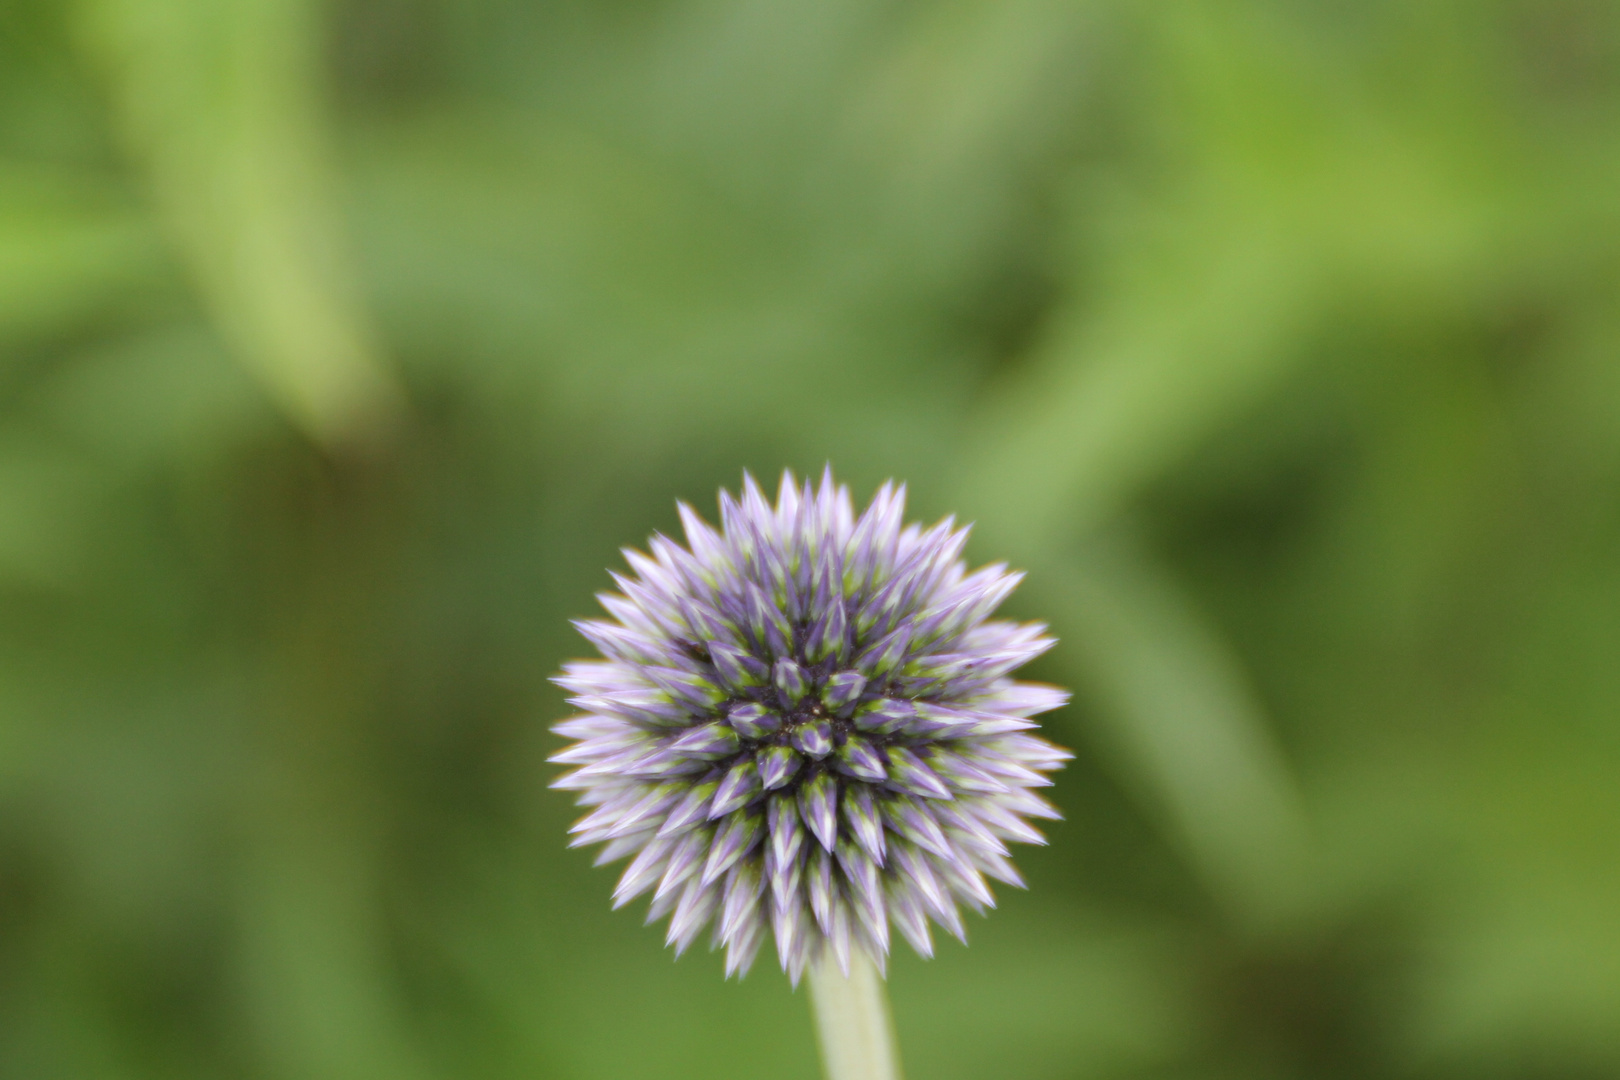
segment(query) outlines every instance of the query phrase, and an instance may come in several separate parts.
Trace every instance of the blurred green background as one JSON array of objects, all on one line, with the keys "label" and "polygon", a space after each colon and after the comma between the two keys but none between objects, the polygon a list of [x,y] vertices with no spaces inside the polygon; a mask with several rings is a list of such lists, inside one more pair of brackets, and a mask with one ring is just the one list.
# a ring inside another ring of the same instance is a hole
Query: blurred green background
[{"label": "blurred green background", "polygon": [[911,1078],[1591,1080],[1620,1073],[1620,6],[1598,0],[612,0],[2,0],[0,26],[0,1076],[25,1080],[816,1077],[808,1004],[766,960],[739,984],[707,953],[673,961],[658,931],[607,907],[613,874],[564,846],[569,800],[546,789],[562,697],[548,684],[621,546],[674,527],[677,496],[712,514],[715,487],[830,461],[863,501],[886,476],[909,480],[915,514],[978,520],[971,556],[1029,569],[1011,613],[1050,621],[1063,643],[1033,674],[1078,689],[1048,731],[1080,755],[1053,790],[1068,819],[1020,861],[1033,885],[930,962],[898,956],[890,987]]}]

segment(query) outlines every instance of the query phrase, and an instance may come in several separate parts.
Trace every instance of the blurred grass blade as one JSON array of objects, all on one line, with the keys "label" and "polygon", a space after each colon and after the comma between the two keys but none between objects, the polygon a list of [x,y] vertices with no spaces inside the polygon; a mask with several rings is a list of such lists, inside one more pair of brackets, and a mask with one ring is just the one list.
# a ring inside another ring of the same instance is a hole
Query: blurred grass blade
[{"label": "blurred grass blade", "polygon": [[1127,540],[1113,536],[1090,542],[1071,563],[1039,570],[1043,602],[1066,641],[1065,653],[1083,677],[1080,691],[1096,700],[1103,748],[1119,762],[1129,785],[1145,796],[1217,898],[1241,919],[1263,923],[1286,913],[1299,896],[1309,838],[1304,812],[1293,780],[1236,660],[1169,576]]},{"label": "blurred grass blade", "polygon": [[1226,8],[1195,5],[1152,12],[1146,33],[1155,62],[1175,74],[1153,137],[1165,161],[1147,172],[1096,170],[1082,174],[1071,192],[1084,210],[1077,239],[1075,302],[1052,318],[1032,356],[980,412],[958,504],[1012,542],[1032,547],[1104,524],[1136,492],[1179,462],[1217,428],[1232,423],[1290,373],[1306,352],[1297,342],[1318,318],[1346,300],[1465,282],[1492,246],[1491,201],[1471,191],[1475,170],[1456,177],[1436,152],[1434,132],[1415,137],[1396,125],[1370,124],[1334,90],[1327,65],[1274,25],[1275,15],[1247,5]]},{"label": "blurred grass blade", "polygon": [[983,410],[958,502],[1000,546],[1009,543],[1031,552],[1063,536],[1101,525],[1140,489],[1181,460],[1218,426],[1231,421],[1280,382],[1297,354],[1280,347],[1304,309],[1301,269],[1285,245],[1257,230],[1212,250],[1179,254],[1182,265],[1143,275],[1152,285],[1105,300],[1096,316],[1071,315],[1055,332],[1029,370]]},{"label": "blurred grass blade", "polygon": [[147,172],[155,199],[221,331],[295,423],[326,445],[371,438],[385,429],[404,399],[398,381],[378,352],[343,252],[331,174],[325,161],[319,72],[320,12],[315,0],[85,0],[85,39],[107,70],[126,141]]}]

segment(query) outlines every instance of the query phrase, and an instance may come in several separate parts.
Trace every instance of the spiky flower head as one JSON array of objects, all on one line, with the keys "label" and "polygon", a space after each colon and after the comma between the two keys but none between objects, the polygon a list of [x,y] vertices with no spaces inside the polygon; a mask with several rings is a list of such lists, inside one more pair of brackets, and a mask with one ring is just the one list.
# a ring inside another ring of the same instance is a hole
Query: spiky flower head
[{"label": "spiky flower head", "polygon": [[948,518],[931,528],[902,524],[904,488],[886,483],[857,520],[848,491],[826,472],[817,490],[785,473],[774,508],[746,473],[740,499],[721,491],[719,532],[680,503],[688,548],[654,534],[648,554],[625,550],[635,576],[613,575],[621,592],[598,595],[610,618],[575,623],[606,659],[568,663],[557,680],[582,712],[553,729],[576,742],[551,760],[577,767],[555,782],[593,809],[573,827],[574,846],[606,842],[599,863],[633,855],[614,892],[615,907],[652,890],[650,921],[671,913],[668,939],[680,952],[712,923],[714,945],[726,947],[726,972],[747,971],[768,930],[792,980],[828,949],[847,973],[851,947],[863,949],[883,967],[893,925],[924,956],[932,954],[929,919],[961,939],[959,903],[980,911],[994,903],[985,876],[1020,886],[1005,841],[1044,842],[1026,818],[1056,818],[1056,810],[1034,791],[1071,755],[1033,734],[1031,716],[1062,706],[1068,695],[1053,687],[1013,681],[1007,675],[1054,644],[1043,626],[988,619],[1021,578],[999,563],[970,574],[959,557],[968,533]]}]

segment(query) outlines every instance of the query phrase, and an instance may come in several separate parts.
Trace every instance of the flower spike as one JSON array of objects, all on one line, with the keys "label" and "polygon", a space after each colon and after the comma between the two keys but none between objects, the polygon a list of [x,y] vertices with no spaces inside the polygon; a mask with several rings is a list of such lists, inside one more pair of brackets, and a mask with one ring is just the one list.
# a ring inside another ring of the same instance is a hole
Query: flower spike
[{"label": "flower spike", "polygon": [[613,896],[615,907],[651,891],[651,919],[670,915],[669,942],[681,952],[707,928],[727,954],[727,973],[746,971],[768,934],[792,981],[826,957],[846,969],[854,948],[884,968],[893,927],[925,957],[933,951],[929,919],[958,939],[964,931],[958,906],[994,906],[986,877],[1021,885],[1005,844],[1045,842],[1027,818],[1054,818],[1057,811],[1034,791],[1072,755],[1035,734],[1032,716],[1063,706],[1068,696],[1056,688],[1012,680],[1011,671],[1053,646],[1044,626],[989,619],[1022,576],[999,564],[969,573],[960,556],[968,531],[949,518],[929,529],[903,524],[905,486],[886,483],[861,515],[828,469],[817,486],[784,473],[774,507],[747,473],[739,498],[721,491],[719,530],[679,503],[687,546],[655,534],[646,553],[625,551],[632,575],[613,575],[620,591],[599,596],[609,616],[574,623],[605,659],[571,662],[557,679],[580,713],[555,727],[574,742],[551,759],[572,769],[554,782],[591,810],[574,828],[573,845],[606,844],[600,861],[632,857]]}]

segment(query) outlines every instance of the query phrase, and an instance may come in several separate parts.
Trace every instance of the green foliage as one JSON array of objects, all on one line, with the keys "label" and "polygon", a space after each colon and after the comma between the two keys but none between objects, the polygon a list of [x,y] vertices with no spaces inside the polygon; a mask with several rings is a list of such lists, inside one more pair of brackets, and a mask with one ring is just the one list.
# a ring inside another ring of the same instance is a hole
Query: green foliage
[{"label": "green foliage", "polygon": [[545,788],[561,696],[547,683],[616,554],[750,469],[835,467],[863,496],[890,474],[908,480],[917,511],[977,519],[974,559],[1008,558],[1031,571],[1013,612],[1050,621],[1063,644],[1033,673],[1080,689],[1048,731],[1081,754],[1054,791],[1069,816],[967,948],[895,963],[891,983],[903,1054],[914,1077],[1553,1078],[1620,1074],[1620,663],[1620,261],[1620,13],[1601,1],[1143,3],[973,0],[785,5],[743,0],[531,4],[508,0],[7,0],[0,27],[0,1074],[34,1079],[816,1076],[807,1006],[768,965],[726,984],[716,956],[671,961],[656,933],[607,908],[611,876],[563,847],[569,801]]}]

